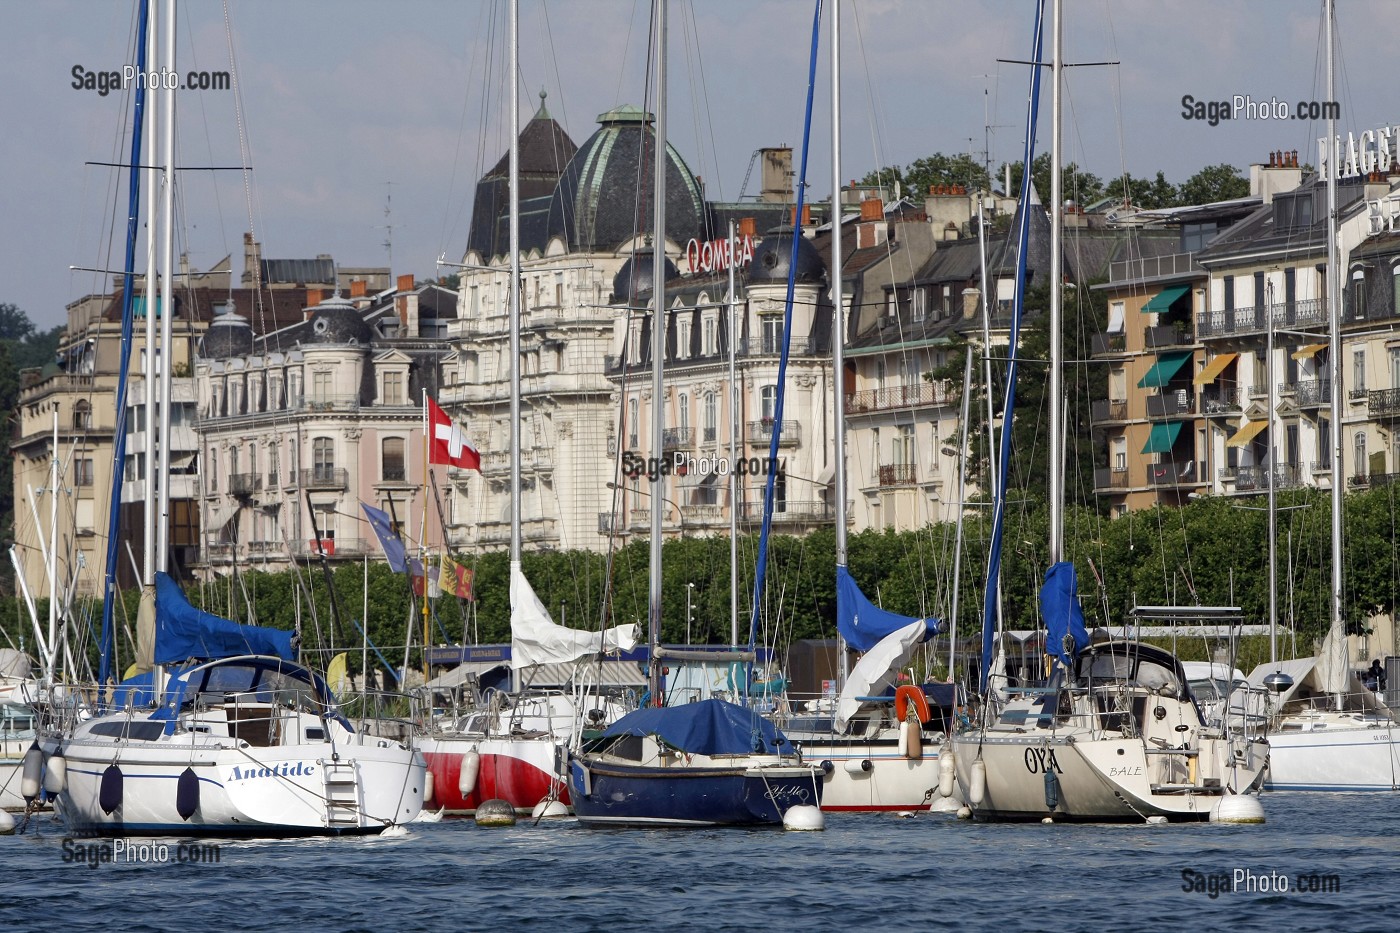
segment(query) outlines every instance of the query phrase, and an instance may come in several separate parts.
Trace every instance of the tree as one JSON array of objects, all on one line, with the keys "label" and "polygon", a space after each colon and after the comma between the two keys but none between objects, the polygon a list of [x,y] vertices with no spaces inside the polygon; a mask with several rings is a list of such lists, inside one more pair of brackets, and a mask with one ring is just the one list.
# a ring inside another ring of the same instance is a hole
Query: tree
[{"label": "tree", "polygon": [[[1102,198],[1105,193],[1103,182],[1097,175],[1083,170],[1074,162],[1062,165],[1062,189],[1063,197],[1081,206],[1090,204]],[[1042,203],[1047,203],[1051,193],[1051,154],[1045,151],[1035,158],[1032,169],[1032,179]],[[1022,174],[1022,163],[1018,162],[1011,165],[1012,196],[1017,196],[1020,190]]]},{"label": "tree", "polygon": [[985,168],[966,154],[946,155],[941,152],[915,160],[907,167],[904,174],[905,193],[919,199],[927,195],[932,186],[960,185],[970,190],[985,190],[991,187]]},{"label": "tree", "polygon": [[1163,172],[1157,171],[1155,179],[1150,181],[1144,178],[1135,178],[1128,174],[1110,179],[1107,186],[1106,195],[1121,198],[1124,203],[1143,209],[1154,209],[1174,207],[1180,204],[1180,195],[1178,187],[1166,180]]},{"label": "tree", "polygon": [[1249,180],[1240,174],[1235,167],[1224,163],[1203,168],[1181,185],[1179,192],[1181,205],[1198,205],[1219,201],[1247,197],[1250,193]]}]

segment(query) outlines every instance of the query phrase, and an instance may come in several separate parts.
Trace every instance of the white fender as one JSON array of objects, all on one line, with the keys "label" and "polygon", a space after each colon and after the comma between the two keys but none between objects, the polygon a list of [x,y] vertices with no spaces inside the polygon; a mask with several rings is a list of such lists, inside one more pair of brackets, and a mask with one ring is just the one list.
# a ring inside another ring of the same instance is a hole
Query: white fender
[{"label": "white fender", "polygon": [[954,792],[956,760],[952,743],[947,742],[940,754],[939,794],[944,798],[951,797]]},{"label": "white fender", "polygon": [[433,800],[435,792],[435,781],[434,774],[430,770],[425,773],[425,780],[423,800],[425,805]]},{"label": "white fender", "polygon": [[22,760],[21,783],[21,796],[27,800],[32,800],[38,796],[40,790],[43,761],[42,752],[36,741],[25,753]]},{"label": "white fender", "polygon": [[985,798],[986,784],[986,766],[984,760],[979,758],[972,763],[970,786],[968,793],[969,802],[976,806],[981,804]]},{"label": "white fender", "polygon": [[66,789],[66,760],[61,751],[58,751],[48,759],[43,781],[43,788],[51,796],[55,796]]},{"label": "white fender", "polygon": [[480,753],[473,749],[462,755],[459,775],[458,788],[461,796],[465,799],[474,791],[480,768]]}]

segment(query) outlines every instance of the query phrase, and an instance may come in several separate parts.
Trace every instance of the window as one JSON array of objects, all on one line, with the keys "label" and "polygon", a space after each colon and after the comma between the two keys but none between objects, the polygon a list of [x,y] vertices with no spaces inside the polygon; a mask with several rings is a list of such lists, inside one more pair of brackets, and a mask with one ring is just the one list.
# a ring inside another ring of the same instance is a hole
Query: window
[{"label": "window", "polygon": [[296,482],[296,473],[299,463],[299,448],[297,438],[292,438],[289,447],[288,483],[292,484]]},{"label": "window", "polygon": [[1223,306],[1226,311],[1233,310],[1235,306],[1234,302],[1235,298],[1234,293],[1234,276],[1225,276],[1223,280]]},{"label": "window", "polygon": [[94,482],[93,460],[90,458],[75,458],[74,463],[75,486],[92,486]]},{"label": "window", "polygon": [[765,422],[771,423],[775,417],[776,401],[776,386],[772,385],[766,385],[761,388],[761,409],[762,417]]},{"label": "window", "polygon": [[406,476],[405,457],[405,442],[403,438],[385,438],[382,442],[382,479],[386,482],[403,482]]},{"label": "window", "polygon": [[714,318],[707,318],[703,324],[703,353],[708,356],[712,356],[718,353],[717,344],[717,320]]},{"label": "window", "polygon": [[689,404],[689,396],[685,393],[681,393],[678,397],[678,426],[683,434],[688,430],[690,417]]},{"label": "window", "polygon": [[714,442],[717,438],[717,395],[713,392],[706,392],[703,398],[703,442]]},{"label": "window", "polygon": [[312,401],[325,402],[330,400],[332,387],[332,374],[328,371],[315,371],[313,375]]},{"label": "window", "polygon": [[906,425],[898,427],[898,432],[893,441],[891,463],[902,465],[912,465],[914,461],[915,442],[914,427]]},{"label": "window", "polygon": [[1332,465],[1332,452],[1330,436],[1330,420],[1325,417],[1320,417],[1318,422],[1317,443],[1317,458],[1318,468],[1322,470],[1330,470]]},{"label": "window", "polygon": [[628,414],[627,418],[628,424],[629,447],[635,451],[639,445],[639,402],[637,398],[633,398],[628,400]]},{"label": "window", "polygon": [[1366,284],[1364,270],[1358,269],[1353,272],[1352,278],[1351,301],[1354,317],[1359,319],[1366,316]]},{"label": "window", "polygon": [[912,320],[919,323],[925,319],[927,312],[927,289],[919,288],[914,290],[913,295]]},{"label": "window", "polygon": [[1392,313],[1397,316],[1400,316],[1400,264],[1396,264],[1392,269]]},{"label": "window", "polygon": [[762,353],[781,353],[784,336],[783,318],[779,316],[771,316],[762,318]]},{"label": "window", "polygon": [[239,449],[236,445],[229,448],[229,458],[228,469],[231,476],[239,473]]},{"label": "window", "polygon": [[1357,391],[1365,390],[1366,386],[1366,378],[1365,353],[1364,349],[1358,349],[1354,351],[1353,359],[1352,390]]},{"label": "window", "polygon": [[1126,438],[1122,437],[1113,438],[1112,445],[1112,468],[1114,472],[1125,472],[1127,469],[1126,454]]},{"label": "window", "polygon": [[85,400],[80,400],[74,405],[72,420],[72,428],[79,431],[91,429],[91,405]]},{"label": "window", "polygon": [[208,479],[208,490],[211,494],[218,491],[218,478],[219,474],[218,465],[217,450],[211,448],[209,451],[209,456],[208,460],[210,468]]},{"label": "window", "polygon": [[400,369],[383,372],[383,388],[381,401],[387,405],[401,405],[406,404],[405,397],[404,374]]},{"label": "window", "polygon": [[886,362],[882,359],[875,361],[875,380],[878,388],[884,388],[886,379],[887,371]]},{"label": "window", "polygon": [[276,446],[269,446],[268,453],[268,486],[275,486],[279,483],[280,475],[279,448]]},{"label": "window", "polygon": [[691,321],[682,319],[678,322],[676,348],[676,358],[681,359],[690,357],[691,341]]},{"label": "window", "polygon": [[333,478],[334,464],[333,441],[330,437],[318,437],[313,440],[313,479],[317,481],[328,481]]},{"label": "window", "polygon": [[1366,452],[1367,444],[1365,431],[1358,431],[1354,437],[1354,475],[1360,477],[1367,477],[1367,464]]},{"label": "window", "polygon": [[563,274],[559,272],[555,272],[555,282],[554,286],[555,292],[555,305],[562,308],[564,304],[564,289]]},{"label": "window", "polygon": [[256,475],[259,469],[258,462],[258,446],[256,442],[249,443],[249,474]]},{"label": "window", "polygon": [[1391,388],[1400,388],[1400,347],[1391,347],[1388,352],[1390,365],[1391,383]]}]

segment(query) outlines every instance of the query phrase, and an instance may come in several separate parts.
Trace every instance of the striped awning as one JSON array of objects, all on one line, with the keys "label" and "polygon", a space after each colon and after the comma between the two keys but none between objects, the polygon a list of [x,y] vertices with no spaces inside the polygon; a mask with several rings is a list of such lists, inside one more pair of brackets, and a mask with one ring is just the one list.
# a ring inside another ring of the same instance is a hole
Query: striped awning
[{"label": "striped awning", "polygon": [[1237,358],[1239,354],[1231,352],[1219,354],[1207,363],[1203,370],[1197,374],[1193,381],[1195,385],[1210,385],[1228,365]]},{"label": "striped awning", "polygon": [[1227,440],[1227,446],[1239,448],[1245,446],[1268,426],[1268,420],[1248,421],[1235,435]]}]

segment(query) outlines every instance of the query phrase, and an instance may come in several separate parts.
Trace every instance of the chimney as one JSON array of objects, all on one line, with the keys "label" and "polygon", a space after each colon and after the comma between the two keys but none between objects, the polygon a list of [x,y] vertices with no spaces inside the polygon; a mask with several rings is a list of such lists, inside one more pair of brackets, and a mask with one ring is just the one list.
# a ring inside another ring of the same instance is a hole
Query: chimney
[{"label": "chimney", "polygon": [[1259,163],[1251,164],[1249,169],[1250,195],[1260,197],[1264,204],[1270,204],[1275,194],[1294,190],[1301,182],[1301,171],[1297,164],[1296,151],[1275,150],[1270,152],[1267,164]]},{"label": "chimney", "polygon": [[883,203],[879,198],[871,198],[861,201],[860,220],[856,229],[856,249],[875,247],[887,240],[888,226],[884,220]]},{"label": "chimney", "polygon": [[[801,227],[807,227],[811,226],[811,205],[805,203],[802,208],[801,221]],[[790,219],[796,220],[796,208],[795,205],[790,215]]]},{"label": "chimney", "polygon": [[406,292],[414,290],[415,285],[414,276],[411,274],[404,274],[397,277],[396,287],[398,292]]},{"label": "chimney", "polygon": [[405,274],[397,277],[397,288],[398,294],[395,300],[396,310],[401,326],[399,332],[401,336],[409,337],[418,336],[418,296],[414,290],[414,278],[412,274]]},{"label": "chimney", "polygon": [[756,236],[756,219],[752,217],[746,217],[739,220],[738,229],[738,236],[752,238]]},{"label": "chimney", "polygon": [[760,150],[762,164],[760,202],[782,204],[791,198],[793,188],[792,149],[788,145]]},{"label": "chimney", "polygon": [[980,312],[980,302],[981,294],[979,289],[973,288],[968,288],[963,290],[962,295],[963,302],[962,309],[964,319],[972,319]]},{"label": "chimney", "polygon": [[365,280],[352,280],[350,283],[350,296],[352,299],[357,298],[362,298],[366,296],[367,288],[367,284]]},{"label": "chimney", "polygon": [[305,311],[305,317],[309,318],[312,312],[323,300],[323,291],[319,288],[306,288]]},{"label": "chimney", "polygon": [[261,245],[255,241],[251,232],[244,232],[244,261],[241,282],[244,286],[251,287],[256,289],[261,287]]},{"label": "chimney", "polygon": [[935,240],[950,240],[959,238],[961,229],[971,221],[973,210],[973,200],[967,195],[965,186],[955,185],[932,185],[928,196],[925,200],[924,212],[931,225]]}]

